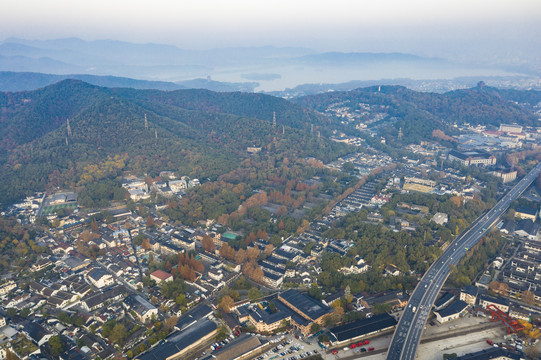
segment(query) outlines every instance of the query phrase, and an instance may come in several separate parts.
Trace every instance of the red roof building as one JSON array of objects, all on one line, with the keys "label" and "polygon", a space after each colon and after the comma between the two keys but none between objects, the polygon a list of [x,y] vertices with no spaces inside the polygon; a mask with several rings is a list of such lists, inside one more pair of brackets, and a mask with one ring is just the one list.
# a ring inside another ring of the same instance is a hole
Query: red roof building
[{"label": "red roof building", "polygon": [[156,270],[156,271],[150,274],[150,278],[155,281],[156,281],[157,284],[161,283],[163,281],[173,281],[173,277],[172,274],[166,272],[161,270]]}]

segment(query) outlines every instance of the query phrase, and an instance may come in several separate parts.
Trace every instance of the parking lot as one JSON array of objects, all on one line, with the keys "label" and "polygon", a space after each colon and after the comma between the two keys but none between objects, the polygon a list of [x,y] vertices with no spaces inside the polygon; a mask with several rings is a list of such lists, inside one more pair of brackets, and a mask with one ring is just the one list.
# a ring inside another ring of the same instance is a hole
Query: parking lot
[{"label": "parking lot", "polygon": [[308,340],[304,341],[296,338],[290,335],[286,335],[271,339],[275,341],[276,346],[275,346],[257,358],[257,360],[271,359],[274,360],[298,360],[318,354],[322,354],[321,349],[315,340],[312,341]]},{"label": "parking lot", "polygon": [[[417,354],[417,359],[427,360],[440,359],[443,353],[455,353],[462,355],[490,347],[486,344],[486,339],[491,339],[497,341],[502,341],[505,334],[505,328],[489,321],[491,319],[480,317],[467,316],[442,325],[434,321],[434,325],[430,325],[431,321],[427,323]],[[340,348],[334,356],[327,353],[327,359],[352,359],[357,357],[361,357],[368,360],[382,360],[386,358],[386,349],[388,348],[392,334],[371,338],[369,347],[370,346],[375,348],[375,352],[361,352],[357,347],[354,349],[348,349]],[[491,324],[495,326],[493,329],[473,330]],[[445,335],[446,339],[438,339]],[[471,333],[468,329],[472,329]]]},{"label": "parking lot", "polygon": [[[429,320],[426,326],[417,355],[417,359],[424,360],[441,359],[441,353],[456,353],[458,356],[488,348],[487,339],[495,341],[502,341],[505,334],[505,329],[502,324],[492,323],[489,318],[466,316],[451,322],[442,324]],[[266,352],[257,356],[256,360],[300,360],[318,354],[327,359],[346,359],[363,358],[373,360],[386,359],[386,350],[389,345],[392,332],[369,338],[369,343],[365,344],[365,339],[356,341],[353,349],[350,344],[337,348],[334,354],[330,351],[325,351],[319,345],[316,338],[305,338],[287,334],[268,337],[260,336],[265,340],[270,342]],[[213,349],[208,349],[207,354],[211,353]],[[492,325],[489,329],[486,325]]]},{"label": "parking lot", "polygon": [[455,353],[459,356],[485,349],[489,349],[490,345],[487,344],[486,339],[502,340],[506,330],[500,327],[497,328],[489,329],[482,331],[470,333],[460,336],[450,337],[447,339],[421,344],[417,354],[417,359],[422,360],[430,360],[441,359],[442,355],[446,353],[449,354]]},{"label": "parking lot", "polygon": [[[271,337],[268,337],[257,334],[249,334],[260,337],[261,340],[267,341],[270,343],[266,347],[268,348],[265,353],[259,355],[254,359],[261,360],[298,360],[310,357],[319,354],[323,355],[322,350],[315,339],[311,341],[310,339],[298,339],[291,335],[279,335]],[[210,348],[208,348],[199,356],[202,358],[209,355],[230,343],[234,338],[229,337],[223,341],[212,344]]]}]

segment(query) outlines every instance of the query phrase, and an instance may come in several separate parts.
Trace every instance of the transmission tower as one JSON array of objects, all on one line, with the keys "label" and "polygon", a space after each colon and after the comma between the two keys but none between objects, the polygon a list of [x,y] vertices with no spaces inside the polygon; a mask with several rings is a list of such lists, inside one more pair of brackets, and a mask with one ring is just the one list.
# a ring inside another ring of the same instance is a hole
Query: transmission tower
[{"label": "transmission tower", "polygon": [[67,134],[68,136],[72,136],[72,133],[69,121],[69,119],[67,119]]}]

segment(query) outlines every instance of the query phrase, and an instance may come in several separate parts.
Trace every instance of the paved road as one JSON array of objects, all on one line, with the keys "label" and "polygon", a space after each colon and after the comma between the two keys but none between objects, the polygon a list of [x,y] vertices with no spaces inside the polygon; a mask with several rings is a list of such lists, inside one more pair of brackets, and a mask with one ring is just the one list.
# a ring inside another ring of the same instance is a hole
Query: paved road
[{"label": "paved road", "polygon": [[534,169],[528,174],[514,187],[489,211],[477,219],[469,228],[453,241],[440,257],[433,263],[416,287],[400,320],[394,333],[387,355],[387,359],[408,359],[413,360],[415,356],[424,327],[430,311],[439,292],[447,278],[453,265],[457,265],[470,248],[474,246],[493,225],[498,222],[514,200],[518,198],[531,184],[537,177],[541,171],[541,163],[538,163]]},{"label": "paved road", "polygon": [[[437,342],[443,340],[447,340],[452,341],[452,339],[458,337],[474,333],[479,333],[488,330],[495,329],[501,329],[501,324],[497,322],[490,322],[476,325],[471,327],[454,330],[443,333],[432,334],[432,335],[421,340],[421,344],[427,344]],[[369,352],[355,353],[352,351],[340,351],[338,355],[334,357],[343,360],[352,360],[364,357],[374,357],[374,355],[381,354],[387,352],[388,347],[380,348],[376,344],[376,350]],[[327,356],[331,356],[331,351],[327,352]],[[354,353],[353,356],[349,353]]]}]

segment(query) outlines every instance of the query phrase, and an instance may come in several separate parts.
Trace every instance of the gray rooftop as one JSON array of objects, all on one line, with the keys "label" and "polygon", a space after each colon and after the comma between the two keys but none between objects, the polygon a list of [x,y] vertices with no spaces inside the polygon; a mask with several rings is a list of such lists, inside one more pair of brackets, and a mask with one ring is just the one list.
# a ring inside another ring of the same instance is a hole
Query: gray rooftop
[{"label": "gray rooftop", "polygon": [[167,338],[165,343],[157,346],[150,351],[135,358],[142,360],[161,360],[166,359],[182,351],[191,345],[196,339],[200,339],[208,335],[212,332],[217,329],[216,323],[206,319],[204,319],[182,331],[177,331]]}]

